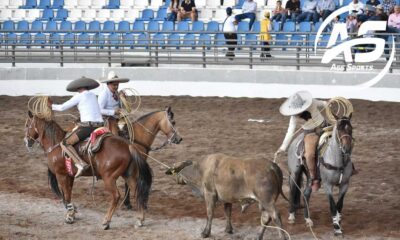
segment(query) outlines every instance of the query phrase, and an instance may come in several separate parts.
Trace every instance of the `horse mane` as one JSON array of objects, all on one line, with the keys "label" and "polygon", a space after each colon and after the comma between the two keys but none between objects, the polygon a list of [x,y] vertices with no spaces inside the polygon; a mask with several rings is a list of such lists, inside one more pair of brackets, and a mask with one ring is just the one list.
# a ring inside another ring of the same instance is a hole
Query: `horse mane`
[{"label": "horse mane", "polygon": [[52,145],[53,145],[57,144],[60,140],[58,139],[63,139],[65,135],[65,132],[54,120],[48,121],[43,120],[45,119],[41,119],[43,123],[43,134],[50,140]]},{"label": "horse mane", "polygon": [[154,111],[146,114],[140,117],[136,120],[134,121],[136,122],[140,122],[140,123],[146,120],[147,118],[156,113],[161,112],[160,110],[158,111]]}]

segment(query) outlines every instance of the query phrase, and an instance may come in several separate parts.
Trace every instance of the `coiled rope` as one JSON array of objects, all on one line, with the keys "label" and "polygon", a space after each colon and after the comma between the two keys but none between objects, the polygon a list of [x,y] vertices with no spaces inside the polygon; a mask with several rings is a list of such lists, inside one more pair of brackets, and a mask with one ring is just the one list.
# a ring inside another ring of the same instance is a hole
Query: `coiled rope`
[{"label": "coiled rope", "polygon": [[38,117],[47,121],[49,121],[53,119],[53,113],[52,109],[48,106],[50,98],[47,96],[34,96],[28,100],[28,110],[32,112],[32,114]]},{"label": "coiled rope", "polygon": [[332,124],[336,123],[336,119],[339,117],[348,117],[349,119],[350,115],[354,112],[354,110],[353,106],[349,100],[343,97],[335,97],[329,100],[327,106],[323,109],[325,109],[325,113],[328,121]]},{"label": "coiled rope", "polygon": [[130,115],[134,113],[140,108],[141,102],[141,98],[137,90],[133,88],[126,88],[119,91],[119,96],[121,104],[121,110],[119,123],[124,124],[124,122],[127,127],[127,129],[129,137],[129,140],[132,144],[134,141],[134,131],[132,122],[129,118],[129,114]]}]

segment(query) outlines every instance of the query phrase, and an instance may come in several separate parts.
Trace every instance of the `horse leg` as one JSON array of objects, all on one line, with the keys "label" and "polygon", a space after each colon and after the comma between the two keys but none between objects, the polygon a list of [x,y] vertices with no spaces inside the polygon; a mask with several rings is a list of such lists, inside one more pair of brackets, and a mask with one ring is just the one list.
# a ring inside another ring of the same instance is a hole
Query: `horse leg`
[{"label": "horse leg", "polygon": [[109,208],[102,224],[103,225],[103,229],[105,230],[109,229],[110,225],[111,219],[121,197],[116,184],[116,179],[114,179],[110,177],[104,177],[103,179],[105,187],[106,190],[111,193],[112,199],[111,204]]},{"label": "horse leg", "polygon": [[129,185],[125,182],[125,195],[124,204],[127,209],[130,210],[133,208],[131,204],[130,197]]},{"label": "horse leg", "polygon": [[[145,219],[145,209],[141,208],[143,207],[138,206],[138,214],[137,221],[135,225],[139,227],[142,227]],[[136,188],[137,182],[135,178],[136,177],[130,176],[129,177],[125,179],[126,184],[125,187],[129,187],[130,191],[134,191]],[[129,202],[130,204],[130,201]]]},{"label": "horse leg", "polygon": [[311,183],[312,185],[312,180],[309,174],[307,173],[306,172],[307,177],[307,181],[306,186],[304,192],[304,197],[305,205],[304,212],[304,216],[306,223],[306,224],[308,227],[312,227],[313,226],[313,222],[310,217],[309,214],[309,200],[311,196],[312,190]]},{"label": "horse leg", "polygon": [[[341,214],[343,206],[344,197],[348,189],[349,184],[347,182],[346,184],[342,184],[339,189],[339,196],[338,201],[335,206],[336,206],[336,209],[333,209],[333,207],[331,207],[331,214],[334,228],[334,232],[337,237],[337,235],[341,235],[343,234],[341,226]],[[332,198],[333,203],[334,205],[334,202]],[[331,199],[330,202],[331,204]]]},{"label": "horse leg", "polygon": [[225,232],[231,234],[233,233],[233,230],[231,222],[232,203],[224,203],[224,210],[226,218],[226,225]]},{"label": "horse leg", "polygon": [[71,203],[72,194],[72,190],[74,181],[74,177],[71,177],[67,175],[63,175],[57,174],[56,176],[57,180],[61,187],[63,195],[63,199],[65,206],[67,210],[65,217],[65,222],[69,224],[70,224],[74,223],[75,217],[76,212],[77,214],[76,208],[72,202]]},{"label": "horse leg", "polygon": [[293,173],[290,173],[289,183],[290,189],[290,204],[288,222],[290,224],[294,224],[295,222],[295,214],[296,210],[300,204],[300,191],[301,171],[297,171]]},{"label": "horse leg", "polygon": [[206,226],[200,235],[204,238],[205,238],[209,237],[211,232],[211,228],[214,211],[217,198],[216,194],[212,192],[210,192],[206,190],[204,194],[205,202],[206,202],[207,216],[207,221]]}]

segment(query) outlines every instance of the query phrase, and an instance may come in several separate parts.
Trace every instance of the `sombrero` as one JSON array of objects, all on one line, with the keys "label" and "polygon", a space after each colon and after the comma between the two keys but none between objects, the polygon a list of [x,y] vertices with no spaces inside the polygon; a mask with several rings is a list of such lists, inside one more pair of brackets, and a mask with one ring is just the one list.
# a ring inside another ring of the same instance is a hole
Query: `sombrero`
[{"label": "sombrero", "polygon": [[66,90],[70,92],[77,92],[79,88],[88,88],[89,90],[97,88],[100,84],[96,81],[93,79],[87,78],[83,76],[81,78],[74,80],[67,85]]},{"label": "sombrero", "polygon": [[312,102],[312,94],[306,91],[300,91],[291,96],[281,105],[279,110],[282,115],[289,116],[295,115],[300,113],[306,110],[307,108],[311,106]]},{"label": "sombrero", "polygon": [[120,78],[116,75],[114,71],[110,71],[107,78],[100,81],[100,82],[104,83],[117,82],[124,83],[129,81],[129,79],[127,78]]}]

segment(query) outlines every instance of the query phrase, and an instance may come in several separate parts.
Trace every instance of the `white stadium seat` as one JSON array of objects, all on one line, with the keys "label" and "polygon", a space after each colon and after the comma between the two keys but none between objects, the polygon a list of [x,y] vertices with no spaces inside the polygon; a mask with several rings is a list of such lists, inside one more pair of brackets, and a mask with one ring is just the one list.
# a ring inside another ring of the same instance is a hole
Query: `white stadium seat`
[{"label": "white stadium seat", "polygon": [[[163,5],[163,4],[162,0],[151,0],[151,3],[150,8],[154,9],[158,9],[159,7]],[[198,1],[200,0],[196,0],[196,4],[197,6],[197,1]]]},{"label": "white stadium seat", "polygon": [[28,9],[26,13],[26,15],[25,20],[29,21],[33,21],[38,18],[40,17],[40,10],[38,9]]},{"label": "white stadium seat", "polygon": [[207,0],[207,8],[212,8],[214,9],[219,7],[220,5],[220,1],[218,0]]},{"label": "white stadium seat", "polygon": [[23,5],[23,0],[9,0],[9,3],[8,8],[16,9]]},{"label": "white stadium seat", "polygon": [[69,15],[68,20],[73,21],[77,21],[81,19],[82,15],[82,10],[80,9],[71,9],[69,13]]},{"label": "white stadium seat", "polygon": [[22,20],[24,20],[26,16],[26,10],[24,9],[15,9],[14,12],[13,17],[12,15],[11,20],[17,21]]},{"label": "white stadium seat", "polygon": [[201,8],[205,8],[207,4],[206,5],[206,0],[196,0],[195,3],[197,9]]},{"label": "white stadium seat", "polygon": [[109,9],[100,9],[97,14],[96,20],[103,22],[108,20],[109,18],[110,20],[111,14],[111,13]]},{"label": "white stadium seat", "polygon": [[12,10],[10,9],[0,9],[0,20],[3,21],[10,20],[12,17]]},{"label": "white stadium seat", "polygon": [[213,20],[214,20],[218,22],[223,22],[226,18],[227,17],[226,13],[226,9],[222,8],[220,9],[216,9],[215,16]]},{"label": "white stadium seat", "polygon": [[111,15],[110,20],[116,21],[117,22],[122,20],[126,20],[124,19],[125,15],[125,10],[123,9],[114,9],[111,11]]},{"label": "white stadium seat", "polygon": [[138,9],[142,8],[142,9],[148,6],[148,0],[135,0],[134,5],[135,3],[135,8],[140,8]]},{"label": "white stadium seat", "polygon": [[7,0],[1,0],[0,3],[0,9],[4,9],[9,6],[9,1]]},{"label": "white stadium seat", "polygon": [[126,9],[133,8],[134,6],[134,1],[132,0],[120,0],[120,8],[122,9]]},{"label": "white stadium seat", "polygon": [[106,0],[92,0],[92,3],[91,8],[98,9],[102,9],[104,5],[105,7],[106,3]]},{"label": "white stadium seat", "polygon": [[[264,8],[265,4],[265,1],[267,0],[257,0],[255,1],[257,4],[257,8]],[[283,7],[285,7],[284,5]]]},{"label": "white stadium seat", "polygon": [[64,3],[64,8],[71,9],[77,8],[76,7],[78,4],[77,0],[65,0]]},{"label": "white stadium seat", "polygon": [[86,9],[90,8],[91,4],[91,0],[78,0],[78,3],[77,8]]},{"label": "white stadium seat", "polygon": [[223,6],[226,8],[227,7],[232,7],[236,5],[236,1],[234,0],[224,0]]},{"label": "white stadium seat", "polygon": [[199,20],[206,21],[208,21],[212,19],[213,11],[212,9],[204,8],[199,10],[199,17],[198,15]]},{"label": "white stadium seat", "polygon": [[133,21],[137,18],[139,17],[139,10],[137,9],[127,9],[129,10],[125,11],[125,15],[124,20],[129,21]]},{"label": "white stadium seat", "polygon": [[90,21],[95,20],[96,16],[96,10],[94,9],[85,9],[83,12],[81,19],[81,20],[89,22],[87,21]]}]

